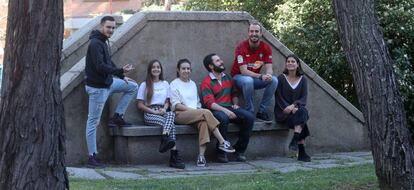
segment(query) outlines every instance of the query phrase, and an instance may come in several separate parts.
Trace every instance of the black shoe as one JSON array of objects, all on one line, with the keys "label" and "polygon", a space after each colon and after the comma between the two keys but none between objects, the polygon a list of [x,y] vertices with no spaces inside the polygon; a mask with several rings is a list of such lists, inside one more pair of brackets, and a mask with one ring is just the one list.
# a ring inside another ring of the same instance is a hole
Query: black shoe
[{"label": "black shoe", "polygon": [[174,168],[183,169],[185,168],[185,164],[183,163],[181,158],[178,153],[178,150],[172,150],[171,149],[170,154],[169,166]]},{"label": "black shoe", "polygon": [[102,164],[100,160],[96,158],[96,154],[94,152],[92,156],[91,154],[88,159],[87,167],[92,168],[105,168],[105,165],[103,163]]},{"label": "black shoe", "polygon": [[306,162],[310,162],[311,160],[310,156],[306,154],[306,153],[305,149],[304,144],[298,144],[298,160],[301,161]]},{"label": "black shoe", "polygon": [[297,150],[298,152],[298,144],[296,143],[298,143],[296,139],[297,138],[292,138],[292,139],[289,145],[289,149],[296,152]]},{"label": "black shoe", "polygon": [[115,113],[113,117],[109,120],[109,122],[108,126],[111,127],[128,127],[132,126],[132,124],[127,122],[123,119],[123,115],[116,113]]},{"label": "black shoe", "polygon": [[246,156],[243,155],[245,154],[236,152],[234,154],[236,161],[241,162],[246,162],[247,159]]},{"label": "black shoe", "polygon": [[305,153],[301,154],[299,154],[298,157],[298,161],[309,162],[311,162],[311,157]]},{"label": "black shoe", "polygon": [[265,123],[270,124],[272,123],[272,121],[267,113],[263,113],[259,112],[256,114],[256,118],[257,120]]},{"label": "black shoe", "polygon": [[226,153],[217,153],[217,162],[222,163],[228,163],[229,161]]},{"label": "black shoe", "polygon": [[175,146],[175,140],[170,137],[167,135],[162,135],[161,140],[161,142],[159,148],[159,152],[162,153],[163,153],[172,148]]}]

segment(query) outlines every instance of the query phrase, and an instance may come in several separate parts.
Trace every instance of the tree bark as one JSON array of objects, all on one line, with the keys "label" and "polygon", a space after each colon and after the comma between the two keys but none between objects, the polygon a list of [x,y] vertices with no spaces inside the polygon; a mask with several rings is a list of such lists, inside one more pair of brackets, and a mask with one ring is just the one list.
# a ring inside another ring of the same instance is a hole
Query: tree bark
[{"label": "tree bark", "polygon": [[164,10],[167,11],[171,11],[172,1],[173,0],[164,0]]},{"label": "tree bark", "polygon": [[345,52],[348,62],[351,66],[359,100],[369,133],[376,171],[379,183],[381,189],[399,189],[403,190],[414,189],[414,154],[413,143],[408,129],[403,105],[392,66],[393,62],[384,41],[382,33],[379,28],[379,22],[375,12],[374,0],[333,0],[333,6],[336,15],[342,46]]},{"label": "tree bark", "polygon": [[10,0],[9,4],[4,67],[4,85],[1,90],[0,115],[0,189],[6,190],[21,189],[62,189],[69,188],[67,174],[65,168],[65,127],[62,98],[60,88],[60,63],[63,35],[63,0]]}]

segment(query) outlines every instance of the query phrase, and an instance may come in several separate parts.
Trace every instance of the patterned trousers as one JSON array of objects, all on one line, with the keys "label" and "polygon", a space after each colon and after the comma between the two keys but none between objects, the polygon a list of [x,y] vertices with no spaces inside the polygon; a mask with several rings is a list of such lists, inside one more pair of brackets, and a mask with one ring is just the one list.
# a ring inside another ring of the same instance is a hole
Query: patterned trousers
[{"label": "patterned trousers", "polygon": [[[170,137],[175,140],[176,138],[176,131],[174,123],[175,117],[175,113],[170,111],[168,113],[167,111],[164,115],[160,115],[148,113],[144,113],[144,121],[146,125],[148,125],[161,126],[163,129],[163,133],[166,132],[168,133],[169,137]],[[164,107],[160,105],[150,105],[151,109],[158,110]]]}]

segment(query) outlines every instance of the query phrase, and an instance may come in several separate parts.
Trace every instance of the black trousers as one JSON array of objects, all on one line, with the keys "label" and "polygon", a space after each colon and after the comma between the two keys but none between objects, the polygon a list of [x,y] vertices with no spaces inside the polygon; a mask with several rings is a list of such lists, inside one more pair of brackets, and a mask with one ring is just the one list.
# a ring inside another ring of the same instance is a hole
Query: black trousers
[{"label": "black trousers", "polygon": [[[230,119],[224,112],[220,111],[212,111],[212,112],[216,119],[220,122],[219,126],[219,130],[222,135],[224,139],[228,140],[227,130],[228,132],[228,126],[231,122],[232,123],[238,124],[239,130],[238,136],[239,138],[236,144],[232,145],[238,153],[244,153],[247,148],[251,134],[252,129],[254,124],[255,116],[250,112],[242,108],[234,109],[231,107],[225,107],[234,113],[238,117],[234,119]],[[217,148],[217,152],[220,153],[224,153],[224,152],[220,150]],[[218,147],[218,143],[217,146]]]},{"label": "black trousers", "polygon": [[287,118],[283,121],[279,122],[287,126],[292,129],[294,129],[294,127],[299,125],[302,126],[302,130],[299,136],[299,140],[302,140],[309,136],[310,134],[307,123],[305,122],[307,122],[309,118],[307,109],[304,107],[299,107],[298,111],[297,111],[293,114],[289,114]]}]

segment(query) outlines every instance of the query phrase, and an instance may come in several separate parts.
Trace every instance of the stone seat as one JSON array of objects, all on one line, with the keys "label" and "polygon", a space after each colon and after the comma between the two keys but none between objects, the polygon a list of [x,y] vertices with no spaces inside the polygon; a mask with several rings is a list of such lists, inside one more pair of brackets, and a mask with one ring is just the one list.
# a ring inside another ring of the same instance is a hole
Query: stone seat
[{"label": "stone seat", "polygon": [[[110,129],[109,134],[114,137],[114,146],[115,162],[123,164],[152,164],[167,163],[169,158],[169,153],[159,153],[158,148],[160,141],[161,127],[157,126],[138,125],[134,125],[130,127],[117,127]],[[289,133],[288,129],[276,123],[268,124],[261,122],[255,122],[246,155],[250,159],[257,157],[278,156],[285,155]],[[176,125],[177,147],[185,161],[195,160],[198,154],[198,132],[195,127],[187,125]],[[215,157],[215,149],[216,141],[212,134],[210,144],[209,142],[206,154],[208,161],[213,161]],[[236,124],[230,124],[228,130],[229,141],[233,144],[237,141],[237,133],[239,130]]]}]

